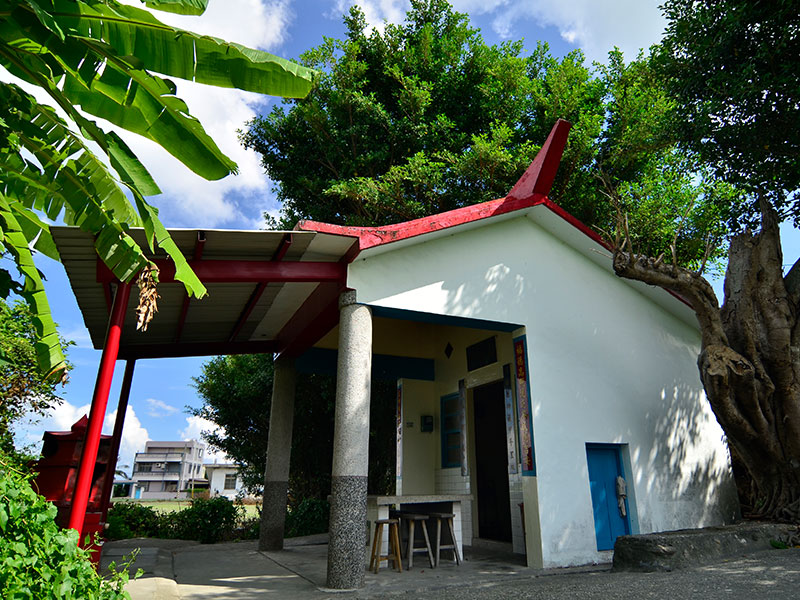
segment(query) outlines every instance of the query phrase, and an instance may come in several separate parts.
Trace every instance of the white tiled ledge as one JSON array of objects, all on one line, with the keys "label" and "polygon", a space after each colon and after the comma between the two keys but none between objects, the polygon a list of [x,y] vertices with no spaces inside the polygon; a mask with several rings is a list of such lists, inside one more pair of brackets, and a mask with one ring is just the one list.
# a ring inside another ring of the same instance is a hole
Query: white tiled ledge
[{"label": "white tiled ledge", "polygon": [[367,497],[368,501],[373,500],[379,505],[408,504],[443,502],[463,502],[472,500],[473,496],[469,494],[433,494],[429,495],[411,495],[377,496],[371,495]]}]

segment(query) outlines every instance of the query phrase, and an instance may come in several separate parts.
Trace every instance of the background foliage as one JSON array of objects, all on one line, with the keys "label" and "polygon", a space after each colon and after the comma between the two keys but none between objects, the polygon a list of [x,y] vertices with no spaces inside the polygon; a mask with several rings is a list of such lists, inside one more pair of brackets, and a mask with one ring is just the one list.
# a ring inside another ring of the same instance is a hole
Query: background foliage
[{"label": "background foliage", "polygon": [[[773,2],[740,0],[701,1],[670,0],[662,7],[669,23],[658,58],[659,73],[676,102],[679,136],[685,146],[693,151],[721,177],[751,194],[768,193],[772,204],[784,217],[792,216],[796,225],[799,213],[796,195],[800,182],[800,106],[798,102],[798,64],[794,57],[800,55],[800,12],[795,2],[783,0]],[[758,224],[758,203],[749,202],[746,211],[734,225]]]},{"label": "background foliage", "polygon": [[105,534],[108,539],[127,539],[137,537],[156,537],[164,539],[174,539],[195,540],[205,544],[242,538],[247,530],[242,507],[224,497],[213,498],[195,498],[188,507],[172,512],[160,512],[149,506],[145,506],[135,502],[121,501],[115,502],[109,510],[108,517],[109,526]]},{"label": "background foliage", "polygon": [[[263,486],[273,379],[273,359],[271,355],[241,355],[214,358],[203,365],[202,373],[194,379],[194,384],[203,402],[203,407],[189,411],[218,425],[222,431],[203,432],[203,440],[223,451],[242,468],[243,481],[250,490],[257,491]],[[335,390],[335,377],[329,374],[303,374],[297,377],[289,484],[291,506],[296,507],[305,498],[326,499],[329,493],[332,461]],[[371,493],[380,493],[384,490],[393,489],[395,452],[394,445],[395,382],[373,380],[371,405],[370,458],[369,486]]]},{"label": "background foliage", "polygon": [[[6,360],[0,359],[0,450],[10,454],[14,451],[12,425],[25,416],[31,414],[43,416],[48,410],[63,401],[57,394],[57,384],[42,371],[38,363],[34,346],[37,338],[37,334],[29,307],[20,301],[9,304],[0,297],[0,347]],[[63,352],[70,344],[61,339],[61,345]]]},{"label": "background foliage", "polygon": [[[223,497],[194,499],[189,506],[178,511],[163,512],[152,507],[129,501],[119,501],[113,504],[109,512],[108,520],[109,526],[105,533],[105,537],[112,540],[142,537],[195,540],[205,543],[258,538],[260,520],[259,516],[247,517],[242,506]],[[324,499],[307,497],[287,509],[285,531],[286,538],[322,533],[328,531],[329,503]]]}]

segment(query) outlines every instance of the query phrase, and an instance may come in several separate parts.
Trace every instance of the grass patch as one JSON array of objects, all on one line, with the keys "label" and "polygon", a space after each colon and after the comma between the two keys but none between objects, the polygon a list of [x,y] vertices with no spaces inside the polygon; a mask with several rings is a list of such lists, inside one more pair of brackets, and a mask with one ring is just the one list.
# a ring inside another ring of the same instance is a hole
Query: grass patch
[{"label": "grass patch", "polygon": [[[177,512],[192,505],[191,500],[187,499],[180,500],[176,499],[172,500],[148,500],[126,499],[114,500],[114,502],[134,503],[143,506],[149,507],[161,513],[166,513]],[[245,518],[253,518],[258,516],[258,510],[261,505],[253,504],[246,504],[241,506]]]}]

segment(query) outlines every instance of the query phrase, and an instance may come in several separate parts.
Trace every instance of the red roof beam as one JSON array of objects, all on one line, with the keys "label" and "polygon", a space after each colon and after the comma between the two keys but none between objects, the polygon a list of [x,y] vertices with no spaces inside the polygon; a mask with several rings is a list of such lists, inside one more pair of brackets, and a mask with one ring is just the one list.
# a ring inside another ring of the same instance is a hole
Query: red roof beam
[{"label": "red roof beam", "polygon": [[233,342],[241,330],[261,297],[267,286],[266,281],[258,284],[248,300],[230,334],[227,342]]},{"label": "red roof beam", "polygon": [[[228,339],[229,342],[233,342],[239,333],[266,289],[268,282],[260,282],[251,295],[239,316],[234,326]],[[277,249],[274,253],[271,260],[274,262],[282,261],[289,249],[293,241],[293,237],[291,233],[287,233],[282,238]]]},{"label": "red roof beam", "polygon": [[279,345],[277,352],[295,357],[303,353],[338,324],[339,314],[338,302],[340,293],[346,289],[344,285],[327,283],[318,286],[284,326],[276,337]]},{"label": "red roof beam", "polygon": [[121,348],[119,354],[119,359],[129,360],[134,359],[164,358],[244,354],[275,353],[280,347],[275,341],[265,339],[265,341],[243,342],[201,342],[195,343],[187,342],[175,344],[161,343],[128,345]]},{"label": "red roof beam", "polygon": [[293,241],[293,237],[291,233],[286,233],[282,238],[280,243],[273,256],[271,260],[276,262],[283,260],[291,245]]},{"label": "red roof beam", "polygon": [[[181,337],[187,316],[190,302],[190,297],[188,293],[184,291],[184,297],[180,314],[176,329],[175,342],[179,342]],[[201,260],[206,240],[205,231],[199,231],[197,237],[193,254],[193,260],[197,261]]]},{"label": "red roof beam", "polygon": [[[302,262],[298,261],[286,262],[231,260],[193,260],[188,263],[200,280],[205,284],[220,283],[250,283],[273,282],[277,283],[296,282],[335,282],[343,284],[346,280],[347,265],[336,262]],[[175,283],[175,266],[171,260],[159,259],[153,261],[159,269],[159,282],[164,283]],[[116,281],[115,275],[98,259],[97,274],[97,281],[102,283]]]}]

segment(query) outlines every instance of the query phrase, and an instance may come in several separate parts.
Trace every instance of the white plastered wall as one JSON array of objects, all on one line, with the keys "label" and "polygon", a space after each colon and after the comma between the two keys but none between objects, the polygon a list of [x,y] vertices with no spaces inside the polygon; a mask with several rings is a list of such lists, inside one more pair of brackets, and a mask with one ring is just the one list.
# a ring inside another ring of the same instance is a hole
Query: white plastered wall
[{"label": "white plastered wall", "polygon": [[361,303],[524,325],[527,329],[543,566],[561,566],[609,560],[609,554],[597,552],[584,444],[590,442],[625,444],[632,472],[626,474],[636,501],[637,530],[645,532],[718,524],[734,517],[736,501],[721,431],[705,401],[696,366],[699,337],[696,328],[662,308],[592,259],[568,246],[528,218],[523,216],[416,243],[364,252],[350,267],[347,284],[356,289]]},{"label": "white plastered wall", "polygon": [[408,495],[424,495],[436,493],[434,472],[436,463],[438,435],[435,427],[433,432],[421,432],[421,415],[436,415],[438,411],[433,382],[405,379],[402,381],[403,391],[403,472],[402,493]]}]

